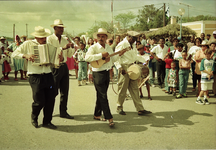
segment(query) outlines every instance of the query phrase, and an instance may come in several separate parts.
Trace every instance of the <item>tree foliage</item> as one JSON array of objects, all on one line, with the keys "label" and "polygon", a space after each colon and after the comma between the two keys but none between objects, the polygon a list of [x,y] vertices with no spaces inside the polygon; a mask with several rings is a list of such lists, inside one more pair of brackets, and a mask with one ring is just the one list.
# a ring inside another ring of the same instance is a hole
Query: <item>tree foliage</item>
[{"label": "tree foliage", "polygon": [[113,33],[114,28],[113,28],[111,23],[110,22],[102,21],[95,21],[94,25],[91,27],[90,27],[88,31],[87,31],[89,36],[92,37],[93,37],[93,33],[97,32],[99,28],[105,28],[109,33]]},{"label": "tree foliage", "polygon": [[[147,33],[146,35],[148,38],[157,37],[155,38],[163,37],[167,37],[171,35],[173,37],[178,37],[180,34],[180,25],[178,24],[170,24],[155,31]],[[182,35],[185,36],[193,35],[196,36],[196,32],[189,28],[190,27],[182,26]]]},{"label": "tree foliage", "polygon": [[133,20],[134,18],[135,20],[136,15],[135,15],[131,12],[127,12],[129,13],[121,13],[117,15],[114,17],[115,21],[121,22],[120,23],[123,27],[123,29],[125,29],[129,27],[129,25]]},{"label": "tree foliage", "polygon": [[[133,26],[131,28],[132,30],[141,31],[147,31],[151,28],[158,28],[163,26],[163,10],[159,9],[157,9],[153,4],[151,5],[147,5],[143,6],[143,8],[138,10],[138,15],[136,21],[138,22]],[[166,25],[169,21],[169,18],[166,18]]]},{"label": "tree foliage", "polygon": [[205,15],[197,15],[199,16],[189,17],[189,20],[188,17],[182,17],[182,21],[183,23],[188,22],[200,21],[203,20],[203,21],[206,20],[216,20],[216,17],[208,15],[203,16]]}]

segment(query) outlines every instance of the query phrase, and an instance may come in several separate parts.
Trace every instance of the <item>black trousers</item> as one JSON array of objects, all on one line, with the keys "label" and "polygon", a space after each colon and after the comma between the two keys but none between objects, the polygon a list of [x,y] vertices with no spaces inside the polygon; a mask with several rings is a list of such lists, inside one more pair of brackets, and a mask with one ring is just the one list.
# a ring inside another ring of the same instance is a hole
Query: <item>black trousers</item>
[{"label": "black trousers", "polygon": [[53,68],[52,71],[53,74],[56,87],[56,96],[58,95],[59,89],[60,91],[60,104],[59,108],[60,112],[60,115],[65,115],[67,110],[68,95],[69,87],[69,71],[66,63],[64,63],[58,68]]},{"label": "black trousers", "polygon": [[36,74],[30,75],[29,80],[30,85],[32,89],[33,97],[32,110],[32,114],[31,116],[33,120],[37,120],[41,110],[43,108],[44,117],[43,120],[43,124],[51,123],[54,106],[55,100],[55,86],[53,77],[52,73],[48,73],[50,74]]},{"label": "black trousers", "polygon": [[105,119],[109,119],[113,118],[112,114],[111,114],[107,97],[107,92],[109,85],[110,78],[109,75],[109,71],[102,71],[98,72],[93,72],[93,80],[96,91],[97,98],[96,100],[96,104],[94,114],[94,116],[101,116],[103,110],[104,117]]},{"label": "black trousers", "polygon": [[165,62],[161,60],[162,61],[156,61],[156,65],[157,75],[158,84],[161,85],[164,83],[165,73]]}]

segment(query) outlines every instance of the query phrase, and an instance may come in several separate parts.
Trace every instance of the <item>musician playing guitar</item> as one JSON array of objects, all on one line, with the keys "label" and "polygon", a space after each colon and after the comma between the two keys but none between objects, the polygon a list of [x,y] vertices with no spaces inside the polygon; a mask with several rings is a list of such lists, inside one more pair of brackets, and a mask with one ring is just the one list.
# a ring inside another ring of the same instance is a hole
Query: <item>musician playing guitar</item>
[{"label": "musician playing guitar", "polygon": [[137,56],[137,50],[135,45],[134,44],[135,40],[136,42],[136,37],[134,36],[128,35],[130,36],[125,37],[123,41],[122,41],[116,46],[115,51],[116,52],[117,52],[123,49],[131,49],[123,54],[119,59],[120,60],[114,63],[119,70],[118,92],[117,111],[117,112],[122,115],[126,115],[126,114],[123,110],[123,103],[125,99],[127,89],[128,89],[132,98],[139,115],[145,115],[151,113],[150,111],[144,110],[144,108],[139,96],[139,90],[137,84],[137,80],[133,80],[129,78],[129,76],[126,72],[129,67],[136,61],[143,62],[145,62],[145,59],[143,57],[139,56]]},{"label": "musician playing guitar", "polygon": [[[113,53],[113,52],[112,48],[108,45],[106,43],[107,38],[110,38],[110,34],[108,33],[106,29],[101,28],[97,30],[99,31],[95,33],[94,32],[93,36],[98,42],[93,45],[89,47],[88,51],[86,54],[85,61],[90,62],[96,61],[102,59],[102,57],[105,63],[101,65],[102,66],[96,68],[92,65],[93,76],[93,80],[95,88],[97,93],[96,104],[94,114],[94,119],[99,120],[104,120],[102,121],[108,120],[109,122],[109,126],[112,127],[114,126],[113,117],[110,111],[107,95],[107,92],[110,80],[109,73],[109,71],[113,65],[113,62],[120,56],[116,56],[110,57],[108,56]],[[101,117],[102,113],[102,110],[104,115],[104,119]],[[126,51],[122,51],[119,55],[121,55]]]}]

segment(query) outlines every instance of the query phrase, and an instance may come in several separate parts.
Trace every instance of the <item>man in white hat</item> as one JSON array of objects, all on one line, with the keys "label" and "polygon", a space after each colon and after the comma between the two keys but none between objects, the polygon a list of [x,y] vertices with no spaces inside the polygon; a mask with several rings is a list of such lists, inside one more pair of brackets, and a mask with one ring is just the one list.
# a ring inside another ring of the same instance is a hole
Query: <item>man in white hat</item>
[{"label": "man in white hat", "polygon": [[213,43],[211,42],[216,42],[216,29],[214,32],[213,30],[213,34],[212,32],[213,36],[208,42],[208,44]]},{"label": "man in white hat", "polygon": [[74,46],[73,44],[68,42],[66,38],[62,36],[65,27],[63,24],[62,20],[58,19],[56,19],[55,21],[54,19],[54,24],[50,26],[54,28],[54,33],[51,35],[47,37],[47,42],[50,43],[56,47],[60,47],[61,50],[62,48],[64,59],[59,68],[52,68],[52,72],[54,76],[55,83],[57,92],[56,92],[58,95],[58,91],[60,88],[60,104],[59,108],[60,113],[60,117],[64,118],[73,119],[75,118],[67,113],[68,92],[69,90],[69,71],[66,63],[67,59],[67,57],[72,57],[75,51]]},{"label": "man in white hat", "polygon": [[23,58],[28,59],[28,68],[29,82],[32,89],[33,95],[32,112],[31,117],[31,121],[32,125],[36,128],[38,128],[38,117],[40,113],[41,109],[43,109],[44,114],[43,123],[43,127],[49,128],[52,129],[56,129],[57,127],[51,123],[54,106],[55,98],[55,88],[54,90],[55,85],[53,76],[51,71],[50,66],[45,65],[39,66],[33,65],[33,63],[31,63],[35,61],[36,56],[32,54],[31,49],[32,45],[37,45],[46,44],[46,37],[50,35],[43,27],[39,26],[37,26],[36,28],[35,26],[35,31],[31,35],[35,37],[35,39],[34,40],[30,40],[25,42],[13,52],[12,57],[17,58]]},{"label": "man in white hat", "polygon": [[123,110],[123,104],[126,97],[126,95],[127,89],[128,89],[132,98],[137,111],[138,111],[138,115],[145,115],[151,113],[150,111],[146,111],[143,106],[142,102],[139,96],[139,92],[137,79],[136,73],[126,73],[131,65],[136,61],[143,62],[143,63],[147,61],[142,57],[137,55],[137,52],[136,45],[134,44],[137,38],[135,36],[128,34],[130,35],[126,36],[117,46],[116,45],[115,52],[121,51],[119,50],[127,49],[128,51],[123,54],[115,63],[116,66],[119,71],[118,90],[117,110],[118,113],[122,115],[126,115],[126,114]]},{"label": "man in white hat", "polygon": [[[112,36],[106,31],[108,30],[101,28],[99,28],[97,32],[93,34],[93,36],[98,42],[93,45],[89,47],[88,51],[86,54],[85,61],[89,62],[96,61],[103,58],[103,59],[107,62],[100,67],[101,68],[96,68],[92,67],[93,75],[93,80],[94,84],[97,94],[96,104],[94,114],[94,119],[99,120],[108,120],[109,122],[109,126],[112,127],[114,126],[113,119],[113,117],[110,111],[107,95],[107,92],[109,84],[110,79],[109,75],[109,71],[113,65],[114,60],[118,58],[115,56],[107,58],[109,55],[113,53],[113,52],[112,48],[108,45],[106,44],[106,40]],[[106,119],[101,118],[102,112],[103,110],[104,118]]]}]

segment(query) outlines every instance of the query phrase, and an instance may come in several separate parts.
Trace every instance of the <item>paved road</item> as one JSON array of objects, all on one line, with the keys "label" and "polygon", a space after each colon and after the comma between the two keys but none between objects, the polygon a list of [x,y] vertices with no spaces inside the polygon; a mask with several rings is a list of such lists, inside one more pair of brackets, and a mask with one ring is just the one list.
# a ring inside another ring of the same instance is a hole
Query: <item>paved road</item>
[{"label": "paved road", "polygon": [[[202,106],[195,103],[195,93],[191,93],[191,83],[188,87],[188,98],[180,99],[176,99],[172,96],[166,94],[156,87],[151,89],[152,101],[147,100],[146,96],[142,99],[145,109],[152,111],[153,113],[147,116],[138,116],[133,103],[131,99],[126,100],[124,104],[124,109],[128,115],[122,116],[116,113],[116,103],[117,97],[114,93],[111,84],[108,92],[111,111],[113,114],[116,125],[112,130],[108,126],[108,122],[104,122],[93,120],[93,114],[95,103],[95,90],[93,84],[79,87],[74,75],[70,77],[70,91],[69,96],[68,111],[71,115],[76,116],[74,120],[63,119],[59,117],[59,113],[58,109],[59,103],[59,96],[57,96],[53,117],[53,124],[57,125],[58,130],[52,130],[41,127],[36,129],[30,124],[30,118],[32,98],[31,89],[27,81],[13,81],[14,77],[14,73],[10,73],[10,79],[8,82],[1,83],[0,88],[0,122],[1,126],[0,135],[0,149],[22,150],[25,149],[45,150],[76,149],[96,149],[100,150],[113,149],[185,149],[216,149],[216,98],[209,98],[211,104]],[[42,112],[39,118],[39,123],[42,123]],[[145,87],[143,87],[144,94],[147,94]],[[117,89],[116,83],[113,89]],[[74,74],[73,70],[71,73]]]}]

